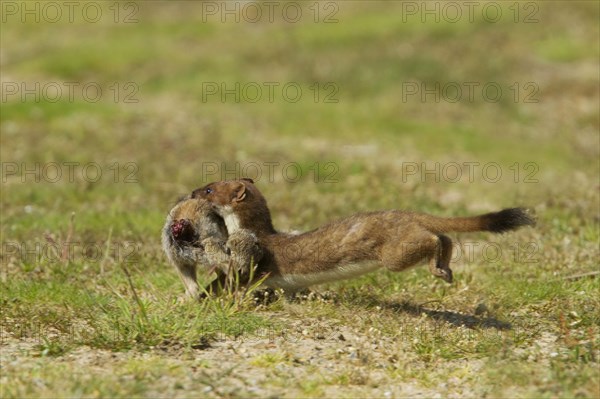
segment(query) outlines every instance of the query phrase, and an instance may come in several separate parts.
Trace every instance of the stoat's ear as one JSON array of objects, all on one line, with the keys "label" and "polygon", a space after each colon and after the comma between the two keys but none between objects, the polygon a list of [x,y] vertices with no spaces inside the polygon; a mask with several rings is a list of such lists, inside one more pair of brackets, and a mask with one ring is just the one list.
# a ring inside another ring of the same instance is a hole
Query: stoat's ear
[{"label": "stoat's ear", "polygon": [[246,196],[246,187],[244,183],[240,181],[236,181],[232,183],[232,189],[231,200],[233,203],[238,202],[240,202],[244,200]]},{"label": "stoat's ear", "polygon": [[254,184],[254,183],[253,179],[249,178],[241,178],[240,180],[249,182],[250,183]]}]

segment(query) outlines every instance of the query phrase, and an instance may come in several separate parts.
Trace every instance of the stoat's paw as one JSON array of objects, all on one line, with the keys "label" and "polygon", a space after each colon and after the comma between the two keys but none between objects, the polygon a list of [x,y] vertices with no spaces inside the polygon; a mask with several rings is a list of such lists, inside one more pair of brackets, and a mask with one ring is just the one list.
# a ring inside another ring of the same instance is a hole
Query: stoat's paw
[{"label": "stoat's paw", "polygon": [[434,276],[442,279],[448,283],[452,283],[453,281],[453,273],[451,269],[449,267],[445,268],[436,268],[438,267],[431,269],[431,272]]},{"label": "stoat's paw", "polygon": [[227,253],[223,242],[212,237],[204,238],[200,243],[204,249],[204,254],[205,256],[211,264],[216,265],[229,262],[229,257]]}]

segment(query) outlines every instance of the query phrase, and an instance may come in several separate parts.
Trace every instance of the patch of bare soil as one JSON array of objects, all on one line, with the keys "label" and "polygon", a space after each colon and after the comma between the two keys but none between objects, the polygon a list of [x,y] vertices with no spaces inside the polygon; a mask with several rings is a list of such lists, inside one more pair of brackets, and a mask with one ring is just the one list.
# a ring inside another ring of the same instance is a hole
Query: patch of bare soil
[{"label": "patch of bare soil", "polygon": [[[54,357],[41,357],[36,341],[10,338],[4,339],[0,352],[2,370],[1,383],[8,383],[18,375],[27,375],[34,370],[60,363],[73,371],[72,378],[124,381],[142,378],[149,390],[145,395],[177,397],[193,396],[214,397],[234,397],[239,396],[280,397],[317,396],[332,397],[349,396],[358,397],[453,397],[476,396],[470,388],[468,373],[462,378],[454,376],[438,386],[424,386],[421,375],[426,367],[407,346],[406,342],[395,339],[372,328],[365,333],[339,321],[332,322],[315,319],[293,319],[276,313],[278,321],[284,321],[284,329],[258,331],[238,337],[217,336],[212,340],[190,348],[179,347],[175,344],[166,344],[143,351],[114,352],[86,347],[79,347],[63,355]],[[145,379],[135,373],[127,365],[136,360],[151,370],[156,363],[160,376]],[[481,365],[479,361],[449,361],[439,365],[441,371],[468,367],[474,374]],[[36,376],[31,382],[42,390],[47,389],[51,391],[57,382]]]}]

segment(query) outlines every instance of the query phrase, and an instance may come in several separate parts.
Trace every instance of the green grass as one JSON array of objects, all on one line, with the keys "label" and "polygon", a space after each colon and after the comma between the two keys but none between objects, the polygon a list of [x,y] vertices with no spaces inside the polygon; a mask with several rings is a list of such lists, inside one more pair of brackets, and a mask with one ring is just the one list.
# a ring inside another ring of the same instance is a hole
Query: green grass
[{"label": "green grass", "polygon": [[[492,25],[476,12],[474,21],[421,23],[420,16],[403,15],[402,2],[338,2],[337,23],[313,23],[310,3],[302,3],[306,17],[297,23],[221,23],[218,16],[203,22],[200,3],[139,2],[138,24],[114,24],[108,2],[103,6],[106,18],[98,23],[24,23],[12,16],[2,26],[2,82],[37,84],[77,82],[74,100],[10,96],[2,103],[0,129],[2,165],[0,303],[0,397],[188,397],[433,397],[599,397],[600,278],[584,274],[598,271],[599,214],[598,3],[581,2],[519,3],[521,20],[533,10],[538,23],[514,23],[512,3],[502,4],[503,19]],[[160,249],[160,232],[166,214],[178,196],[206,183],[240,173],[250,164],[262,166],[258,185],[267,197],[279,230],[306,230],[359,211],[402,208],[448,216],[474,214],[521,204],[535,208],[539,226],[497,237],[489,234],[453,235],[463,254],[452,262],[456,280],[451,286],[435,280],[423,266],[398,274],[385,271],[316,288],[323,296],[258,304],[249,296],[227,295],[198,304],[182,301],[183,286]],[[264,82],[279,82],[272,102],[265,95],[255,103],[216,95],[202,99],[206,82],[231,87],[254,82],[264,88]],[[433,87],[455,82],[466,91],[465,81],[480,83],[471,101],[465,92],[459,102],[405,95],[406,83]],[[298,102],[286,102],[280,89],[287,83],[299,84],[303,94]],[[93,81],[103,90],[98,102],[85,101],[80,88]],[[496,102],[486,101],[479,88],[497,82],[504,96]],[[444,168],[454,162],[462,167],[460,180],[444,176]],[[493,162],[503,174],[492,182],[482,169]],[[497,261],[481,250],[486,242],[501,248]],[[92,163],[103,172],[96,181],[84,168]],[[62,176],[52,181],[51,162],[61,166]],[[465,164],[478,161],[471,179]],[[424,173],[439,163],[438,177]],[[293,169],[285,170],[290,163],[304,172],[296,178]],[[66,163],[77,162],[69,177]],[[139,102],[124,102],[129,93]]]}]

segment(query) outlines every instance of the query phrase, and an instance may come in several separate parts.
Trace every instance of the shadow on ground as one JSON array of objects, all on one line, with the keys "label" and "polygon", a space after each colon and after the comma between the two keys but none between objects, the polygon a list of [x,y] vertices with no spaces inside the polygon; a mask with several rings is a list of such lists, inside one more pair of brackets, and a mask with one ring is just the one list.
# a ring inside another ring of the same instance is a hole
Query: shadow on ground
[{"label": "shadow on ground", "polygon": [[414,316],[419,316],[425,314],[433,319],[446,322],[458,327],[463,326],[469,328],[493,328],[499,330],[508,330],[512,329],[512,324],[508,322],[497,319],[493,317],[482,317],[473,315],[463,314],[446,310],[439,310],[429,309],[421,305],[415,304],[408,301],[396,302],[388,301],[384,301],[379,304],[385,309],[400,313],[407,313]]}]

